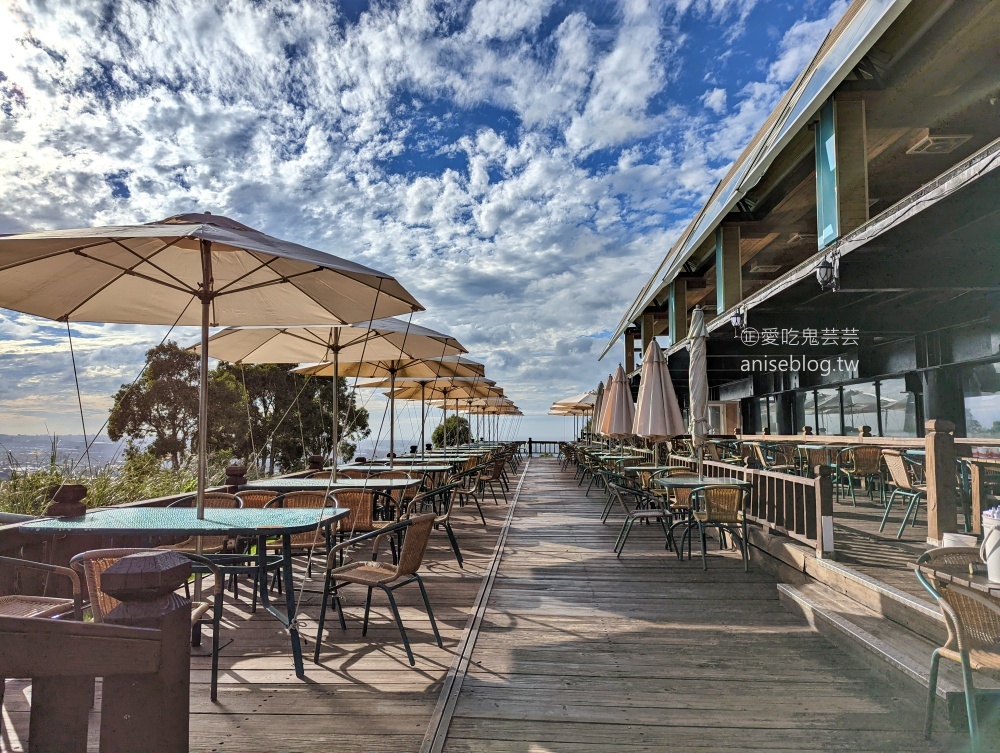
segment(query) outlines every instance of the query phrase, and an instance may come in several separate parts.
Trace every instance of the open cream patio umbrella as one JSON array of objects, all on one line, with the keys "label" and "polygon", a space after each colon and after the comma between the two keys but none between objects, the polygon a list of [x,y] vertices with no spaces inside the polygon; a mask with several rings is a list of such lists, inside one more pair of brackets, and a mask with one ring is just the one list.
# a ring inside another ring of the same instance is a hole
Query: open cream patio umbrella
[{"label": "open cream patio umbrella", "polygon": [[[309,365],[293,370],[294,373],[326,377],[339,376],[361,378],[388,378],[391,382],[404,378],[417,380],[422,379],[431,380],[449,377],[471,377],[482,376],[485,372],[485,365],[459,356],[447,356],[438,358],[407,358],[369,359],[339,363],[332,362]],[[390,467],[393,467],[394,443],[394,426],[393,421],[395,396],[390,394]],[[390,392],[396,392],[390,388]]]},{"label": "open cream patio umbrella", "polygon": [[[473,385],[494,386],[496,382],[477,376],[455,377],[442,376],[436,379],[410,378],[388,380],[384,379],[372,382],[358,384],[359,388],[388,388],[395,393],[408,388],[417,387],[420,391],[421,441],[421,457],[424,457],[425,435],[425,404],[429,389],[432,396],[437,388],[449,388],[458,383],[467,383]],[[410,397],[402,397],[398,399],[410,400]],[[397,396],[393,395],[390,399],[395,400]],[[394,416],[389,416],[391,422]]]},{"label": "open cream patio umbrella", "polygon": [[[400,319],[385,318],[348,326],[312,326],[277,328],[265,327],[226,328],[209,339],[209,352],[214,357],[236,363],[299,363],[331,360],[330,374],[340,373],[340,362],[375,363],[422,359],[440,359],[466,352],[465,348],[451,336]],[[339,403],[336,382],[334,382],[333,421],[331,449],[332,477],[336,481],[339,445]],[[452,370],[437,362],[434,367],[439,370]]]},{"label": "open cream patio umbrella", "polygon": [[202,335],[198,437],[198,517],[203,517],[207,462],[207,346],[210,326],[227,325],[285,326],[306,323],[342,324],[422,310],[421,306],[392,276],[304,246],[276,239],[228,218],[205,213],[179,215],[151,224],[47,231],[0,237],[0,306],[54,320],[138,324],[201,325]]},{"label": "open cream patio umbrella", "polygon": [[708,406],[709,390],[707,372],[707,332],[704,319],[704,310],[699,306],[693,310],[690,329],[689,394],[689,416],[690,420],[689,431],[694,446],[697,452],[699,478],[703,475],[703,464],[704,448],[710,427],[708,415]]},{"label": "open cream patio umbrella", "polygon": [[612,438],[622,439],[633,435],[633,429],[635,410],[630,387],[627,381],[623,367],[620,364],[614,373],[610,392],[606,397],[607,406],[604,421],[605,434]]},{"label": "open cream patio umbrella", "polygon": [[[462,382],[455,381],[451,384],[436,388],[435,394],[429,396],[428,402],[441,405],[444,411],[444,424],[446,428],[448,407],[449,401],[453,401],[454,410],[457,416],[460,401],[466,401],[471,409],[472,404],[478,401],[483,401],[485,405],[495,400],[506,400],[503,396],[503,389],[491,380],[469,380]],[[445,438],[445,445],[447,448],[447,432]]]},{"label": "open cream patio umbrella", "polygon": [[654,441],[654,466],[659,465],[658,448],[657,443],[685,433],[684,424],[663,352],[655,340],[651,340],[647,349],[641,366],[639,391],[633,429],[633,434]]}]

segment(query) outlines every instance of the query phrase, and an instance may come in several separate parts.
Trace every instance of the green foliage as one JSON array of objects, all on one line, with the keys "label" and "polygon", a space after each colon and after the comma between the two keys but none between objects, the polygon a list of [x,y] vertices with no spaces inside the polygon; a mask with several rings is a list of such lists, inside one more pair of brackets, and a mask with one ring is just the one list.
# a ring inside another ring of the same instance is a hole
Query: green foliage
[{"label": "green foliage", "polygon": [[[46,493],[50,487],[71,483],[88,486],[88,494],[84,501],[90,507],[113,505],[171,495],[195,492],[197,481],[195,473],[186,468],[176,470],[166,467],[163,460],[148,452],[142,452],[132,447],[126,453],[124,463],[118,467],[107,467],[97,470],[93,475],[71,472],[69,468],[53,468],[28,472],[12,472],[9,480],[0,481],[0,511],[29,515],[41,515],[48,504]],[[225,481],[225,468],[229,458],[222,455],[212,459],[209,470],[209,485],[218,485]]]},{"label": "green foliage", "polygon": [[438,425],[434,430],[431,437],[432,442],[435,447],[441,447],[444,443],[446,433],[448,446],[470,443],[472,440],[472,436],[469,424],[467,419],[458,415],[452,415],[447,418],[444,424]]}]

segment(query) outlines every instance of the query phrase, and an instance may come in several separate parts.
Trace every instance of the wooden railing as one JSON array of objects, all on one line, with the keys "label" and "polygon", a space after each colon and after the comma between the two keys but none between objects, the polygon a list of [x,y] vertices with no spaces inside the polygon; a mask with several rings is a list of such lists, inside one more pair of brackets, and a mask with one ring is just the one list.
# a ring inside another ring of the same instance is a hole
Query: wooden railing
[{"label": "wooden railing", "polygon": [[86,753],[88,746],[88,724],[97,676],[103,678],[99,751],[103,753],[180,753],[188,750],[189,717],[191,601],[174,593],[190,575],[190,561],[175,552],[160,552],[127,557],[103,572],[101,588],[122,602],[107,617],[104,624],[34,618],[0,617],[0,678],[29,678],[32,682],[28,742],[28,752]]},{"label": "wooden railing", "polygon": [[[833,528],[833,491],[831,469],[827,466],[817,466],[815,478],[749,468],[733,464],[713,461],[703,461],[703,474],[708,477],[728,477],[748,480],[751,485],[747,514],[748,520],[813,547],[820,558],[833,558],[835,551]],[[670,455],[670,464],[687,467],[693,471],[697,471],[697,461],[686,456]]]},{"label": "wooden railing", "polygon": [[533,457],[537,454],[543,454],[560,455],[560,446],[564,443],[556,440],[551,441],[545,440],[536,440],[529,438],[526,444],[528,457]]}]

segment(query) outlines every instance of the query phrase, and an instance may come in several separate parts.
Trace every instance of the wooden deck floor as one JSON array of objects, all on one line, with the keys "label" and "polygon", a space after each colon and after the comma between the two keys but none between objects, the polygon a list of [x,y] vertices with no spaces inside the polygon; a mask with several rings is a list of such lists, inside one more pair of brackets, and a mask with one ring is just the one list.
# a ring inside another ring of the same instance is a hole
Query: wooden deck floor
[{"label": "wooden deck floor", "polygon": [[632,534],[625,556],[617,562],[611,552],[618,525],[599,524],[600,502],[588,498],[553,460],[532,460],[510,530],[489,605],[448,734],[445,753],[537,751],[570,752],[682,750],[917,751],[961,749],[939,721],[935,745],[922,740],[922,709],[850,656],[846,656],[779,606],[774,581],[757,569],[745,574],[736,555],[712,550],[707,574],[696,560],[682,562],[663,550],[660,529],[647,527]]},{"label": "wooden deck floor", "polygon": [[[353,586],[344,592],[348,631],[342,632],[334,617],[321,654],[322,665],[312,664],[319,596],[305,596],[302,609],[306,680],[295,678],[286,630],[263,612],[251,615],[245,587],[238,602],[228,597],[224,619],[221,650],[219,703],[209,701],[209,657],[192,656],[191,723],[191,750],[200,752],[269,753],[290,751],[393,752],[418,750],[440,692],[441,683],[451,664],[508,508],[484,503],[489,528],[485,530],[472,508],[457,510],[452,517],[465,559],[465,569],[459,569],[444,532],[434,532],[425,562],[425,581],[445,647],[437,648],[417,588],[395,592],[417,662],[410,668],[384,598],[374,599],[372,621],[367,638],[360,634],[365,589]],[[29,683],[9,679],[0,732],[0,752],[25,750]],[[97,711],[91,721],[91,750],[97,750]],[[319,588],[321,580],[307,586]]]}]

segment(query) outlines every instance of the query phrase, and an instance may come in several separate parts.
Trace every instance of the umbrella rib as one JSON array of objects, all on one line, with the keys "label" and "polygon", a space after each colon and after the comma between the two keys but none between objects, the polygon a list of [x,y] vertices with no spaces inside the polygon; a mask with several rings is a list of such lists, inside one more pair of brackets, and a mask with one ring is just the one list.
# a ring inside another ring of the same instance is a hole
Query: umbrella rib
[{"label": "umbrella rib", "polygon": [[[158,249],[145,258],[134,250],[125,245],[121,241],[114,239],[110,239],[114,244],[120,247],[128,253],[139,259],[137,266],[145,262],[167,277],[173,280],[179,285],[183,286],[189,290],[192,294],[197,293],[196,289],[189,286],[181,279],[160,266],[150,261],[156,256],[180,242],[183,238],[177,238]],[[134,270],[135,266],[128,269]]]},{"label": "umbrella rib", "polygon": [[24,260],[5,265],[0,265],[0,272],[3,272],[27,265],[57,257],[63,255],[76,253],[82,250],[102,245],[110,239],[103,238],[95,242],[67,249],[61,249],[48,254],[37,256]]},{"label": "umbrella rib", "polygon": [[[187,287],[179,287],[135,271],[135,267],[125,267],[100,258],[89,255],[80,250],[72,252],[85,258],[120,271],[120,274],[107,282],[61,316],[56,320],[67,321],[78,310],[124,276],[136,277],[192,296],[197,296],[197,291]],[[158,253],[173,244],[160,248],[156,253]]]},{"label": "umbrella rib", "polygon": [[[260,262],[258,266],[251,270],[236,278],[217,290],[216,294],[221,295],[230,292],[241,292],[239,291],[227,291],[227,289],[238,284],[238,283],[256,273],[262,269],[267,268],[279,276],[281,280],[270,282],[283,282],[285,276],[278,273],[274,269],[270,267],[270,263],[282,257],[272,256],[270,262],[264,261]],[[317,270],[310,270],[310,273]],[[252,257],[254,255],[251,251]]]}]

